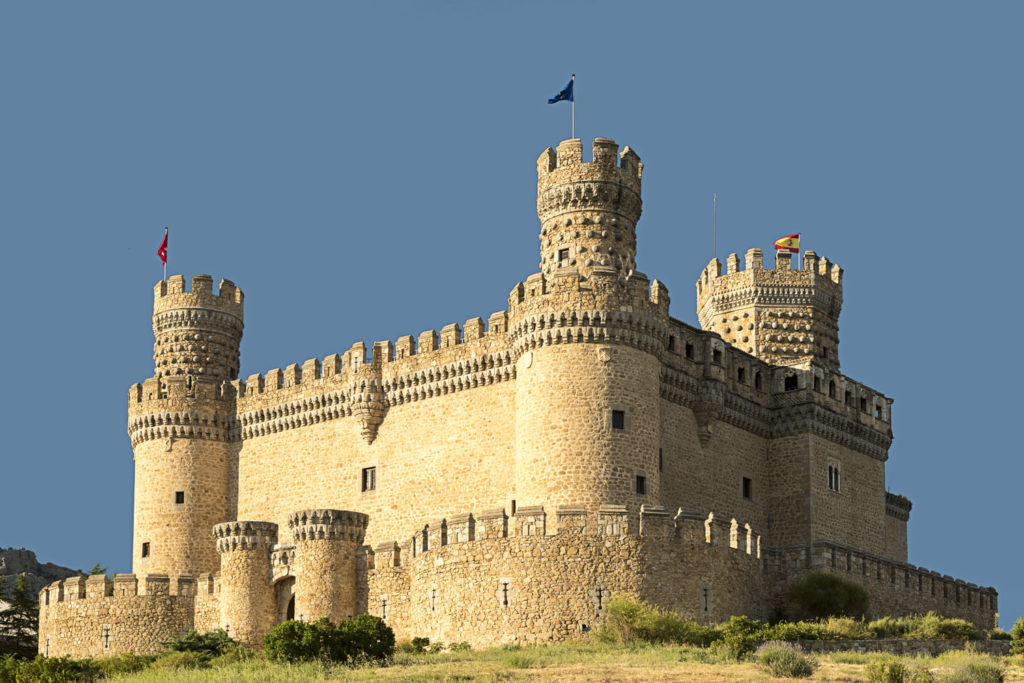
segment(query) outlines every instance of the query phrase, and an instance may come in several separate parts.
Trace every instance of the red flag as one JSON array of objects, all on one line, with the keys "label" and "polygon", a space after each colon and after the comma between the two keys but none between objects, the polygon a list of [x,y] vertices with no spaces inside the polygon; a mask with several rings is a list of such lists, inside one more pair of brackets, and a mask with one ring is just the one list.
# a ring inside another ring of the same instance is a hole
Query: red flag
[{"label": "red flag", "polygon": [[164,266],[166,266],[167,260],[168,234],[168,230],[169,229],[165,228],[165,235],[161,244],[156,252],[161,259]]}]

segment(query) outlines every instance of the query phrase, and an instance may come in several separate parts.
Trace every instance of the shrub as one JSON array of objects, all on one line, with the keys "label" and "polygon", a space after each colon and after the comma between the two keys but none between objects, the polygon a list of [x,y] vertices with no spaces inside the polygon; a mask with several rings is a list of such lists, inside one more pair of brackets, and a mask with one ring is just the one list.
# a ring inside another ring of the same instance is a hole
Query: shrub
[{"label": "shrub", "polygon": [[831,616],[847,616],[860,617],[866,613],[869,605],[869,595],[865,588],[857,583],[823,571],[814,571],[791,587],[787,594],[787,601],[800,618],[823,618]]},{"label": "shrub", "polygon": [[[393,630],[380,618],[367,614],[362,614],[341,622],[338,627],[338,635],[331,640],[342,644],[338,652],[345,652],[348,661],[367,659],[379,661],[389,658],[395,653],[395,638]],[[337,661],[345,661],[338,658]]]},{"label": "shrub", "polygon": [[782,677],[804,678],[813,675],[817,665],[816,661],[791,644],[778,641],[770,641],[758,647],[754,654],[755,658],[760,665],[773,676]]},{"label": "shrub", "polygon": [[165,642],[161,642],[161,646],[172,652],[191,652],[206,660],[222,655],[229,649],[238,645],[223,628],[203,634],[199,634],[193,630],[182,636]]},{"label": "shrub", "polygon": [[940,639],[975,640],[980,638],[980,633],[974,625],[962,619],[949,619],[941,617],[932,611],[925,615],[911,618],[907,636],[911,639]]},{"label": "shrub", "polygon": [[997,627],[988,632],[988,639],[993,640],[1011,640],[1011,635],[1008,633]]},{"label": "shrub", "polygon": [[1024,617],[1020,617],[1016,621],[1010,631],[1011,641],[1011,653],[1016,654],[1024,654]]},{"label": "shrub", "polygon": [[205,667],[208,659],[195,652],[183,651],[171,652],[158,656],[149,667],[156,669],[178,670],[179,669],[197,669]]},{"label": "shrub", "polygon": [[1001,666],[993,662],[984,662],[978,661],[957,667],[952,671],[941,675],[938,679],[938,683],[1002,683],[1004,679],[1004,672]]},{"label": "shrub", "polygon": [[395,650],[394,632],[379,618],[364,614],[344,621],[336,627],[325,617],[314,623],[288,621],[278,625],[265,637],[264,645],[267,658],[274,661],[294,662],[320,659],[341,662],[353,662],[366,659],[383,660],[393,655]]},{"label": "shrub", "polygon": [[616,596],[609,601],[605,621],[594,633],[595,639],[602,642],[630,643],[635,642],[684,644],[706,646],[718,638],[714,628],[701,625],[677,614],[628,597]]},{"label": "shrub", "polygon": [[449,648],[451,652],[456,652],[471,651],[471,646],[467,641],[462,641],[460,642],[452,643]]},{"label": "shrub", "polygon": [[[328,657],[324,635],[326,630],[320,622],[312,623],[290,620],[277,625],[264,639],[264,647],[267,658],[272,661],[287,662],[305,661]],[[333,627],[327,619],[320,621],[326,621],[332,631]]]},{"label": "shrub", "polygon": [[430,644],[430,639],[426,637],[414,637],[411,641],[412,652],[418,653],[422,653],[426,652]]},{"label": "shrub", "polygon": [[934,679],[928,671],[917,664],[909,665],[899,660],[892,658],[888,658],[870,663],[865,669],[866,683],[931,683]]},{"label": "shrub", "polygon": [[760,622],[745,616],[732,616],[729,621],[721,625],[718,630],[722,637],[723,650],[737,660],[741,660],[751,654],[759,643],[767,639],[771,629]]}]

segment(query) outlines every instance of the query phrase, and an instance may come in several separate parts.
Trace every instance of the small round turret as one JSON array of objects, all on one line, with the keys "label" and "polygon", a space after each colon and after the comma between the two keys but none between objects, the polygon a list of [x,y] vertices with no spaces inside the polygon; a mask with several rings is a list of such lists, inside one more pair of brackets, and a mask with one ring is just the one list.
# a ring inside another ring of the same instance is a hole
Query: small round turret
[{"label": "small round turret", "polygon": [[220,381],[237,379],[239,366],[239,349],[243,328],[243,294],[230,280],[221,279],[217,295],[213,293],[213,281],[210,275],[196,275],[192,280],[192,291],[185,291],[184,278],[179,274],[158,282],[154,289],[154,313],[153,317],[155,376],[160,377],[179,375],[195,375]]},{"label": "small round turret", "polygon": [[276,619],[276,607],[271,586],[270,551],[277,542],[278,525],[270,522],[248,521],[237,521],[214,525],[213,534],[221,559],[220,624],[227,629],[231,637],[251,647],[261,647],[264,636],[271,630]]},{"label": "small round turret", "polygon": [[613,268],[624,276],[635,270],[636,242],[636,225],[641,213],[641,175],[643,166],[635,152],[627,146],[619,154],[617,144],[611,139],[596,138],[593,144],[593,162],[582,162],[582,140],[575,138],[560,142],[556,151],[549,148],[538,157],[538,182],[537,209],[541,224],[541,272],[548,278],[561,269],[574,268],[586,279],[595,267]]},{"label": "small round turret", "polygon": [[288,525],[292,534],[300,567],[296,591],[295,613],[308,622],[325,617],[336,623],[357,614],[356,587],[356,551],[362,543],[369,518],[365,514],[343,510],[315,509],[296,512],[289,516]]}]

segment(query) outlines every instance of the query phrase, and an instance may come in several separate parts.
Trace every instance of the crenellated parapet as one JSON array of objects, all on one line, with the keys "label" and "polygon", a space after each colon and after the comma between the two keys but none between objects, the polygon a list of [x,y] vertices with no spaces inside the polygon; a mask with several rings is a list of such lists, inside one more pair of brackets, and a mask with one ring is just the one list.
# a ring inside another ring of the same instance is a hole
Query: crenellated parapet
[{"label": "crenellated parapet", "polygon": [[811,251],[804,252],[802,269],[792,269],[792,254],[784,251],[776,252],[776,269],[765,269],[761,249],[750,249],[746,255],[743,269],[736,254],[728,256],[725,273],[718,258],[711,260],[696,283],[698,316],[703,329],[716,331],[727,342],[772,364],[783,365],[803,364],[813,360],[829,368],[838,369],[838,320],[842,305],[842,269]]},{"label": "crenellated parapet", "polygon": [[366,514],[349,511],[326,509],[313,509],[294,512],[288,516],[288,525],[294,543],[310,540],[343,540],[358,544],[362,544],[369,518]]},{"label": "crenellated parapet", "polygon": [[886,514],[900,521],[905,522],[909,521],[910,512],[912,508],[912,504],[909,498],[900,494],[894,494],[888,491],[886,493]]},{"label": "crenellated parapet", "polygon": [[278,525],[270,522],[254,521],[235,521],[218,524],[213,528],[213,535],[216,541],[217,550],[222,553],[235,551],[258,550],[264,549],[268,551],[277,543]]}]

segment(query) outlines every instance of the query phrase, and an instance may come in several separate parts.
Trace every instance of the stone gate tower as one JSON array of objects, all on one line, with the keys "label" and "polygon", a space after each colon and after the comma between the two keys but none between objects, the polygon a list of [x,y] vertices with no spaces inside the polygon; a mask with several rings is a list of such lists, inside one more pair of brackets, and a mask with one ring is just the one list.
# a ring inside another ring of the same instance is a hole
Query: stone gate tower
[{"label": "stone gate tower", "polygon": [[620,154],[614,141],[598,137],[593,144],[593,162],[583,162],[581,139],[564,140],[556,150],[548,149],[538,159],[538,213],[541,223],[541,272],[532,275],[509,295],[510,337],[516,362],[516,499],[519,506],[585,503],[589,515],[595,517],[601,503],[657,503],[659,492],[658,467],[660,422],[659,409],[660,356],[668,339],[668,297],[665,288],[635,270],[636,224],[641,212],[641,162],[628,146]]},{"label": "stone gate tower", "polygon": [[193,277],[191,291],[186,291],[184,278],[178,274],[158,283],[154,290],[154,376],[131,388],[129,398],[129,431],[135,455],[135,491],[133,545],[133,572],[140,573],[195,574],[218,571],[219,559],[210,531],[214,525],[234,518],[234,496],[229,494],[229,417],[235,411],[228,381],[237,378],[243,323],[243,294],[229,280],[221,280],[216,294],[209,274]]}]

